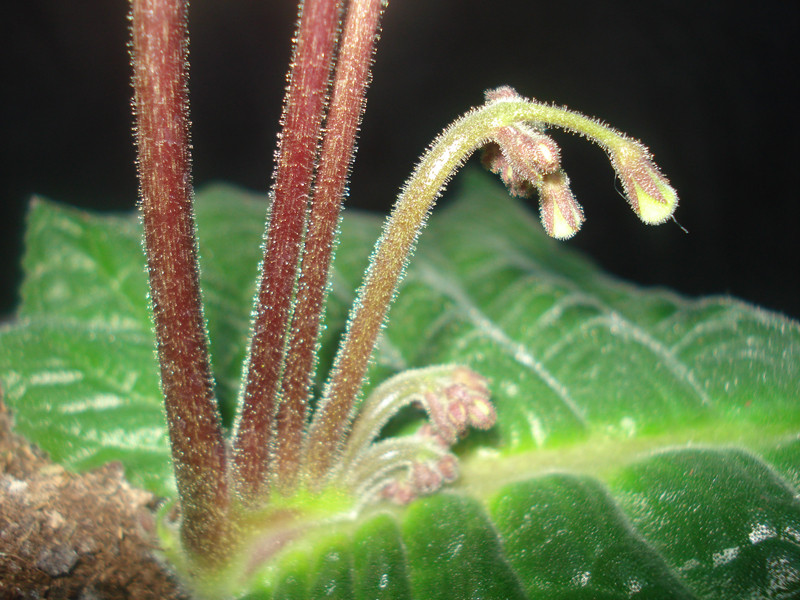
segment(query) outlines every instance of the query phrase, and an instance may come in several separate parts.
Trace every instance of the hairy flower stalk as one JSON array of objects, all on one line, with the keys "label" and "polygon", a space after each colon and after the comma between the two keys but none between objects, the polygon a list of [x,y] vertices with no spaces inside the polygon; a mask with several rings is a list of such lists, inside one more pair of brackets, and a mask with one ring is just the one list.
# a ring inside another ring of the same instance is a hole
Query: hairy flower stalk
[{"label": "hairy flower stalk", "polygon": [[[323,486],[340,457],[351,424],[356,415],[354,408],[378,336],[409,255],[434,203],[453,174],[475,150],[489,143],[519,145],[507,135],[510,127],[541,129],[547,126],[556,126],[584,135],[602,146],[609,154],[620,178],[631,183],[626,186],[630,202],[639,216],[647,223],[661,222],[670,216],[677,205],[677,196],[652,162],[643,146],[601,123],[569,110],[522,99],[509,88],[501,88],[500,93],[490,93],[486,104],[466,114],[442,133],[424,156],[404,188],[385,226],[353,308],[344,340],[336,356],[333,372],[309,431],[305,468],[313,486]],[[566,186],[565,176],[557,172],[557,176],[535,173],[535,180],[528,182],[535,187],[543,186],[546,204],[554,207],[568,227],[576,228],[583,216],[574,212],[574,199]],[[552,234],[562,232],[559,225],[548,230]],[[520,154],[525,154],[525,148],[515,147]],[[534,163],[538,160],[536,152],[531,158]],[[515,175],[524,179],[525,173]]]},{"label": "hairy flower stalk", "polygon": [[215,401],[199,287],[190,170],[187,80],[187,2],[178,0],[132,0],[133,76],[141,208],[162,385],[182,515],[181,526],[182,546],[193,558],[205,564],[216,563],[224,559],[221,552],[228,534],[228,493],[225,444]]},{"label": "hairy flower stalk", "polygon": [[[166,550],[184,573],[190,573],[202,593],[231,596],[246,589],[248,579],[286,545],[317,523],[356,512],[366,502],[384,499],[405,503],[457,479],[459,462],[450,449],[472,428],[489,429],[496,420],[487,380],[464,366],[446,365],[403,372],[385,382],[357,407],[369,361],[404,269],[429,212],[451,177],[475,149],[486,147],[485,163],[518,195],[538,191],[544,228],[555,238],[571,237],[584,220],[560,163],[560,150],[545,128],[557,126],[591,138],[607,151],[636,213],[647,223],[663,222],[677,206],[677,196],[642,145],[592,119],[566,109],[525,100],[508,87],[490,91],[485,104],[460,118],[437,138],[407,182],[377,244],[317,410],[306,427],[320,326],[341,203],[352,160],[384,0],[307,0],[302,6],[287,96],[265,249],[230,464],[215,401],[199,288],[190,181],[186,51],[186,0],[132,0],[134,79],[143,221],[162,380],[182,516],[179,544],[165,532]],[[414,434],[381,439],[381,429],[402,409],[412,404],[424,410],[427,420]]]},{"label": "hairy flower stalk", "polygon": [[285,371],[283,377],[278,415],[275,478],[284,492],[293,489],[297,482],[307,409],[329,272],[342,201],[354,152],[356,135],[364,109],[370,67],[384,4],[384,0],[353,0],[349,6],[339,54],[337,59],[333,91],[327,118],[327,126],[321,151],[309,218]]},{"label": "hairy flower stalk", "polygon": [[269,493],[271,452],[274,440],[276,403],[285,356],[286,339],[297,275],[307,209],[328,89],[341,11],[341,2],[326,0],[309,0],[303,3],[285,104],[271,211],[249,352],[243,392],[240,402],[241,413],[237,423],[234,447],[234,481],[240,497],[247,504],[256,505],[266,502]]}]

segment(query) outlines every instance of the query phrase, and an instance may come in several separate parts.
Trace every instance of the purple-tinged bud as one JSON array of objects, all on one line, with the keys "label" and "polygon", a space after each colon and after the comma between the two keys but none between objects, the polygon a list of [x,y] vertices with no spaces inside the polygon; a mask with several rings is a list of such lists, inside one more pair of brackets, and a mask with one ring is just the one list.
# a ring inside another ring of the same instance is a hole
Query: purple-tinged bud
[{"label": "purple-tinged bud", "polygon": [[539,185],[544,175],[555,172],[560,168],[560,149],[554,140],[536,128],[521,124],[500,128],[493,134],[493,141],[485,146],[482,161],[485,167],[491,171],[499,174],[512,195],[526,197],[530,196],[535,188]]},{"label": "purple-tinged bud", "polygon": [[416,494],[411,485],[405,482],[391,481],[385,485],[379,494],[381,498],[392,501],[400,505],[404,505],[408,504],[416,498]]},{"label": "purple-tinged bud", "polygon": [[436,468],[442,476],[445,483],[451,483],[457,479],[459,471],[458,468],[458,460],[451,454],[446,454],[439,459]]},{"label": "purple-tinged bud", "polygon": [[498,174],[512,196],[521,197],[526,198],[532,196],[536,188],[529,180],[517,174],[512,167],[498,144],[491,142],[484,146],[481,159],[483,166],[492,173]]},{"label": "purple-tinged bud", "polygon": [[517,174],[533,182],[538,181],[542,175],[554,172],[560,168],[560,149],[554,140],[541,131],[527,125],[517,125],[501,128],[494,134],[494,138],[508,162]]},{"label": "purple-tinged bud", "polygon": [[475,398],[467,407],[469,425],[476,429],[483,430],[489,429],[496,423],[496,412],[494,407],[491,402],[484,398]]},{"label": "purple-tinged bud", "polygon": [[378,489],[377,497],[400,504],[407,504],[420,496],[429,495],[437,491],[444,485],[455,481],[458,476],[458,460],[454,455],[447,453],[437,459],[414,462],[404,469],[405,475],[389,477]]},{"label": "purple-tinged bud", "polygon": [[507,85],[496,88],[487,90],[484,93],[485,101],[490,102],[497,100],[506,99],[518,100],[522,98],[513,87]]},{"label": "purple-tinged bud", "polygon": [[425,405],[428,411],[431,423],[443,440],[449,445],[453,445],[457,441],[461,431],[458,424],[454,423],[449,409],[450,399],[443,394],[439,394],[431,392],[425,395]]},{"label": "purple-tinged bud", "polygon": [[569,180],[563,170],[555,173],[544,176],[539,188],[540,198],[540,215],[542,223],[548,235],[557,239],[568,239],[576,234],[584,220],[582,208],[576,200],[569,186]]},{"label": "purple-tinged bud", "polygon": [[649,151],[642,145],[630,139],[609,151],[610,159],[623,185],[629,203],[641,220],[648,224],[660,224],[670,218],[677,207],[678,201],[677,193],[653,161]]},{"label": "purple-tinged bud", "polygon": [[462,386],[474,394],[484,397],[488,399],[490,395],[489,384],[487,379],[469,368],[462,366],[457,366],[452,369],[451,378],[453,382]]},{"label": "purple-tinged bud", "polygon": [[450,402],[447,408],[448,412],[448,418],[449,420],[461,435],[466,429],[468,421],[468,411],[466,403],[458,399],[457,399]]},{"label": "purple-tinged bud", "polygon": [[453,442],[444,438],[441,434],[439,430],[429,423],[424,423],[417,432],[417,435],[424,439],[432,441],[443,449],[447,449],[452,446]]},{"label": "purple-tinged bud", "polygon": [[441,473],[430,465],[423,463],[418,463],[413,466],[411,470],[411,477],[410,481],[411,487],[417,491],[421,495],[428,495],[439,489],[444,484],[444,479]]}]

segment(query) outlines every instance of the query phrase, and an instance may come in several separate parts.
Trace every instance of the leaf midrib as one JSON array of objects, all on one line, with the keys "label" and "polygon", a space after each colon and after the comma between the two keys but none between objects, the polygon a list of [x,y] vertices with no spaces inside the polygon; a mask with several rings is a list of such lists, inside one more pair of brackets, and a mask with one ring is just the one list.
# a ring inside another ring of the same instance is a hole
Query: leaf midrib
[{"label": "leaf midrib", "polygon": [[728,448],[745,449],[759,455],[797,438],[796,423],[776,423],[755,427],[745,422],[723,423],[711,420],[694,426],[668,432],[624,438],[596,431],[577,442],[573,441],[546,447],[509,451],[478,448],[460,457],[460,478],[449,488],[485,501],[506,485],[554,472],[564,472],[598,478],[607,483],[613,480],[616,474],[625,467],[655,454],[674,449]]}]

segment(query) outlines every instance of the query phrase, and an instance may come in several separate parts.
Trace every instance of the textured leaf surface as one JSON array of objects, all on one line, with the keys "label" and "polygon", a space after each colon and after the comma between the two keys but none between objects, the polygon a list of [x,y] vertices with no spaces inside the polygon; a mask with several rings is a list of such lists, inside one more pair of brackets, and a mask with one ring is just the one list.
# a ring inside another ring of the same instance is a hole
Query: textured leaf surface
[{"label": "textured leaf surface", "polygon": [[[471,436],[462,446],[462,478],[452,489],[399,510],[379,507],[358,518],[315,533],[281,558],[252,598],[790,598],[800,596],[800,329],[796,323],[725,297],[692,301],[663,290],[643,290],[602,275],[591,263],[541,234],[537,220],[482,177],[467,178],[457,201],[431,219],[397,300],[371,372],[372,384],[400,369],[450,362],[466,363],[490,378],[499,421],[493,432]],[[72,468],[88,468],[109,460],[122,460],[132,481],[168,495],[172,487],[149,317],[138,222],[135,217],[98,218],[39,200],[30,213],[22,304],[16,321],[0,331],[0,380],[20,431]],[[266,202],[220,185],[198,195],[202,280],[220,400],[230,417],[240,375]],[[381,222],[376,217],[347,214],[333,278],[321,372],[327,364]]]}]

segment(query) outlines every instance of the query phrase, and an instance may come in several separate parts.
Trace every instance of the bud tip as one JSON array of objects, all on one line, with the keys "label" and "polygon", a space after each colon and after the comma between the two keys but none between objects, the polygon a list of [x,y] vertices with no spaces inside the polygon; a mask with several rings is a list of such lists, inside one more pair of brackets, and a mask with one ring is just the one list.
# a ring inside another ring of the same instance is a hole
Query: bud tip
[{"label": "bud tip", "polygon": [[663,223],[671,217],[678,204],[677,193],[655,164],[646,148],[637,142],[626,139],[620,146],[610,151],[611,161],[623,185],[627,198],[633,209],[644,223],[653,225]]}]

